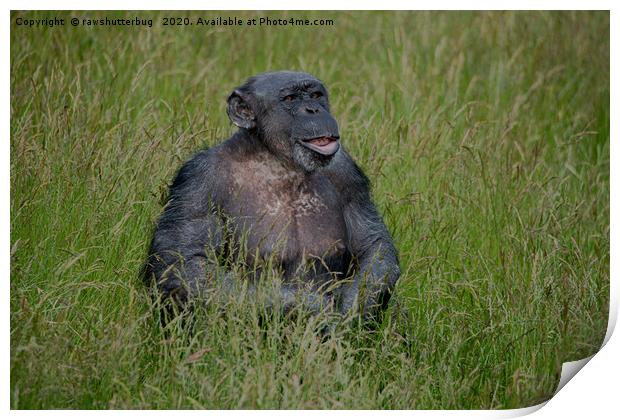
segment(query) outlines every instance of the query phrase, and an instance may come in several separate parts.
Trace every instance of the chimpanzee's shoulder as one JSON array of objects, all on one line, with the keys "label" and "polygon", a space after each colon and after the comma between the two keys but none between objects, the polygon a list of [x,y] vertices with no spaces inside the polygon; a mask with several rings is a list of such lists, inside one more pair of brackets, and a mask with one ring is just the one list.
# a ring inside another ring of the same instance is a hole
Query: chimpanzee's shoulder
[{"label": "chimpanzee's shoulder", "polygon": [[185,197],[189,194],[193,195],[198,194],[203,195],[207,194],[213,196],[217,194],[220,189],[220,184],[224,183],[228,177],[228,166],[226,162],[228,154],[226,142],[214,146],[205,148],[197,152],[183,164],[177,172],[170,189],[171,196],[181,196]]},{"label": "chimpanzee's shoulder", "polygon": [[197,182],[211,170],[213,153],[211,149],[204,149],[192,155],[192,157],[182,164],[173,180],[171,187],[171,191],[179,190],[188,187],[192,184]]},{"label": "chimpanzee's shoulder", "polygon": [[323,173],[337,189],[341,193],[346,197],[351,198],[358,194],[365,194],[369,193],[370,187],[370,181],[352,157],[342,147],[334,156],[329,165],[322,169]]}]

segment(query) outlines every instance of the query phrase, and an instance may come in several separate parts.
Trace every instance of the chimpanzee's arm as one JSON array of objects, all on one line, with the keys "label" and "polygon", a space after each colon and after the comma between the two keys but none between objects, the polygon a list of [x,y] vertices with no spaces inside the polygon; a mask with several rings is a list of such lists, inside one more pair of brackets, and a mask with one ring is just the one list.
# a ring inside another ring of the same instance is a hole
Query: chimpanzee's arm
[{"label": "chimpanzee's arm", "polygon": [[207,250],[215,251],[217,256],[224,244],[223,220],[217,214],[216,199],[217,187],[212,176],[213,169],[208,150],[198,154],[180,169],[170,189],[168,202],[163,213],[158,221],[151,245],[145,271],[145,280],[149,282],[154,281],[163,298],[171,298],[182,307],[190,295],[194,296],[206,289],[207,273],[214,274],[218,268],[208,262]]},{"label": "chimpanzee's arm", "polygon": [[351,282],[343,285],[340,295],[340,312],[345,313],[351,310],[360,312],[365,319],[372,318],[382,306],[386,305],[400,275],[398,256],[391,237],[380,215],[376,209],[371,199],[369,181],[352,159],[342,150],[333,170],[340,182],[347,180],[343,189],[344,193],[343,213],[347,229],[349,246],[357,263],[357,269]]},{"label": "chimpanzee's arm", "polygon": [[[361,202],[354,201],[345,206],[344,215],[347,226],[350,246],[357,261],[357,268],[352,283],[344,288],[341,299],[341,309],[343,313],[353,309],[359,310],[365,319],[372,317],[378,310],[386,305],[400,275],[397,253],[395,249],[390,236],[380,216],[367,195]],[[356,301],[358,306],[354,308]]]}]

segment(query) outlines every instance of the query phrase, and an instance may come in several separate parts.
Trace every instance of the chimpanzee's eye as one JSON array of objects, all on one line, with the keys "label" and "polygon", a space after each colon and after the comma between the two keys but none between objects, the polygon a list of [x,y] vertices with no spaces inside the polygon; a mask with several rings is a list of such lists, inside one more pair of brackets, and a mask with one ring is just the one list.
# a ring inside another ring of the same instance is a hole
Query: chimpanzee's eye
[{"label": "chimpanzee's eye", "polygon": [[322,92],[318,91],[314,92],[309,96],[313,99],[317,99],[322,97],[323,96]]},{"label": "chimpanzee's eye", "polygon": [[283,98],[283,101],[288,102],[292,102],[294,99],[294,95],[288,95]]}]

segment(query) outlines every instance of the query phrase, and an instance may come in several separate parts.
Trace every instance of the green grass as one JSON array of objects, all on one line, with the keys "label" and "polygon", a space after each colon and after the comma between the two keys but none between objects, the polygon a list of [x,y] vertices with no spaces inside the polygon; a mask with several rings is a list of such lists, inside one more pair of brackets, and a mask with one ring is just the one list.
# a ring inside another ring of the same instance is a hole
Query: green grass
[{"label": "green grass", "polygon": [[[561,362],[589,356],[598,350],[606,331],[609,295],[609,13],[417,13],[331,12],[267,13],[270,17],[298,15],[335,19],[334,27],[236,28],[168,28],[156,22],[153,28],[28,28],[14,25],[15,17],[102,16],[104,12],[46,13],[11,13],[11,408],[513,408],[536,404],[550,397],[558,381]],[[225,96],[251,74],[274,69],[304,70],[320,77],[330,89],[333,112],[340,123],[343,142],[373,182],[374,197],[398,246],[403,272],[387,319],[376,333],[350,328],[323,342],[313,333],[314,321],[277,319],[260,326],[255,306],[245,301],[222,312],[211,306],[196,312],[194,335],[178,321],[162,329],[138,276],[153,226],[176,168],[201,147],[218,143],[234,131],[225,114]],[[129,13],[161,20],[160,12]],[[200,12],[192,16],[218,16],[218,12]]]}]

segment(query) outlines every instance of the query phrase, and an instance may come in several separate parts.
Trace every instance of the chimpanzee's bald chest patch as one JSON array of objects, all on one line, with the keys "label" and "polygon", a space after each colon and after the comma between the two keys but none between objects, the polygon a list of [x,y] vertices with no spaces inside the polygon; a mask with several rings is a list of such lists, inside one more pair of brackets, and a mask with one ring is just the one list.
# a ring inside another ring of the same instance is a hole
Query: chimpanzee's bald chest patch
[{"label": "chimpanzee's bald chest patch", "polygon": [[229,175],[232,177],[224,210],[236,228],[238,237],[240,232],[244,232],[247,245],[247,258],[252,261],[256,251],[263,258],[274,257],[276,261],[295,270],[306,261],[313,261],[329,271],[341,271],[346,253],[346,229],[337,191],[326,178],[319,174],[307,175],[285,167],[266,152],[257,154],[248,159],[231,162]]}]

